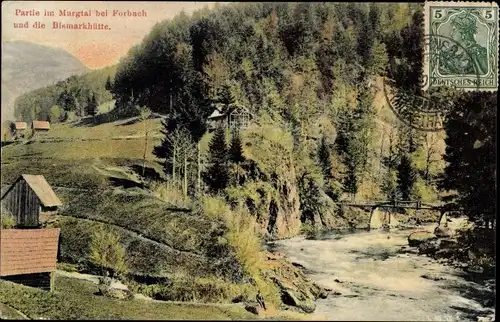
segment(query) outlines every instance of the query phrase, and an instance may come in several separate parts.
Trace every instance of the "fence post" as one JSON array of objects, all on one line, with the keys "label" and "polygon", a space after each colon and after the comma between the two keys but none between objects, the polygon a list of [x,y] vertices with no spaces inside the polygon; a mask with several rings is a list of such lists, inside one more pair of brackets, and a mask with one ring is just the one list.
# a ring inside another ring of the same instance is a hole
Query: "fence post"
[{"label": "fence post", "polygon": [[50,292],[54,292],[55,284],[55,271],[51,271],[53,272],[50,272]]}]

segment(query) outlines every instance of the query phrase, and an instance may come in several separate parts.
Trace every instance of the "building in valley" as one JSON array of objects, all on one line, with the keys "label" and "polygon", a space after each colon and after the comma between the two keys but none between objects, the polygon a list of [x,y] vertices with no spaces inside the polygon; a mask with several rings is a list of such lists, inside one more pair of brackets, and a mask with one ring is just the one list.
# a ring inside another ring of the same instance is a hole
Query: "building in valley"
[{"label": "building in valley", "polygon": [[27,123],[25,122],[13,122],[12,121],[10,131],[11,129],[11,136],[15,139],[17,139],[24,138],[26,133],[27,127]]},{"label": "building in valley", "polygon": [[0,227],[0,279],[8,280],[17,283],[48,290],[53,290],[59,244],[60,228],[42,228],[40,214],[56,211],[62,204],[50,186],[42,175],[29,175],[23,174],[3,193],[1,198],[2,208],[1,216],[13,216],[14,227]]},{"label": "building in valley", "polygon": [[22,174],[5,192],[1,198],[2,208],[6,210],[12,215],[17,227],[38,227],[40,224],[39,220],[41,213],[52,213],[58,210],[62,203],[45,179],[43,175],[34,175]]},{"label": "building in valley", "polygon": [[41,121],[35,120],[33,121],[32,122],[32,135],[43,135],[47,134],[50,129],[50,123],[47,121]]},{"label": "building in valley", "polygon": [[227,107],[220,106],[216,106],[212,114],[208,118],[208,126],[210,131],[211,131],[220,126],[230,129],[243,129],[247,127],[251,119],[251,115],[247,108],[237,104],[232,104]]}]

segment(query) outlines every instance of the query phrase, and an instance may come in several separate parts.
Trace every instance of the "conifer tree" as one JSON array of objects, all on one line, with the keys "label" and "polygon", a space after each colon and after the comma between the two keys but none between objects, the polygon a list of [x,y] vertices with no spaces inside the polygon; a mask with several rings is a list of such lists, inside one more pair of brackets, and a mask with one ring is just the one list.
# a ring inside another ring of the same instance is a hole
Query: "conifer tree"
[{"label": "conifer tree", "polygon": [[330,150],[327,143],[326,138],[323,136],[321,139],[320,144],[318,150],[318,157],[319,165],[322,170],[324,178],[329,180],[332,176],[332,167],[331,163]]},{"label": "conifer tree", "polygon": [[398,191],[400,195],[403,200],[412,200],[412,195],[413,187],[415,183],[417,178],[417,174],[414,168],[413,168],[411,156],[407,152],[402,151],[400,157],[400,161],[397,167],[397,181]]},{"label": "conifer tree", "polygon": [[232,93],[231,92],[230,87],[228,84],[224,84],[219,91],[218,96],[217,102],[222,104],[224,109],[223,113],[224,112],[228,112],[230,105],[234,103],[235,99]]},{"label": "conifer tree", "polygon": [[239,164],[243,162],[244,162],[245,158],[244,159],[243,153],[242,142],[240,134],[238,130],[235,130],[232,135],[229,150],[229,161],[235,164]]},{"label": "conifer tree", "polygon": [[204,179],[211,193],[219,193],[227,187],[229,181],[228,160],[228,151],[225,136],[225,132],[224,127],[218,127],[215,132],[209,144],[208,168],[206,173],[204,175]]},{"label": "conifer tree", "polygon": [[447,163],[443,176],[439,185],[443,191],[454,192],[444,200],[454,204],[464,211],[468,218],[480,227],[488,228],[491,235],[487,236],[485,230],[478,230],[478,236],[487,242],[487,247],[494,252],[494,237],[496,230],[496,222],[497,212],[496,208],[497,175],[496,147],[497,119],[497,96],[493,93],[465,93],[458,101],[450,112],[445,126],[446,134],[446,154],[444,158]]},{"label": "conifer tree", "polygon": [[236,128],[232,135],[228,153],[228,157],[230,162],[235,165],[236,173],[236,183],[240,185],[240,168],[241,164],[245,161],[243,154],[242,142],[240,134]]},{"label": "conifer tree", "polygon": [[98,106],[95,94],[92,94],[87,103],[87,114],[93,117],[97,114],[97,110]]}]

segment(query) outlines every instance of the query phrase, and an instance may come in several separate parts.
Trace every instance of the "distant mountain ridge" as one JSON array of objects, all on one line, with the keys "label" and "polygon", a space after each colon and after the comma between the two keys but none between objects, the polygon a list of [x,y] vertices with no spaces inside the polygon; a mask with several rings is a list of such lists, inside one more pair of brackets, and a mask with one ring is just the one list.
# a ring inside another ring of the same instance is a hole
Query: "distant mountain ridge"
[{"label": "distant mountain ridge", "polygon": [[14,103],[16,98],[20,95],[27,92],[53,84],[58,81],[65,79],[73,75],[82,75],[90,70],[84,65],[74,56],[62,49],[23,41],[12,41],[10,42],[2,42],[2,61],[1,66],[2,70],[1,103],[1,115],[2,121],[10,120],[14,120]]}]

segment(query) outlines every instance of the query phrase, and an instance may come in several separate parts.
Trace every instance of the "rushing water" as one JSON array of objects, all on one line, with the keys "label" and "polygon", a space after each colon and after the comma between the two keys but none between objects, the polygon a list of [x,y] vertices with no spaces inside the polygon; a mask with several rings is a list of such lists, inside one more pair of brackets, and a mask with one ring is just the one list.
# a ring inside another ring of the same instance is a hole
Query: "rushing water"
[{"label": "rushing water", "polygon": [[290,260],[304,266],[309,277],[321,285],[332,290],[328,298],[318,300],[314,318],[332,320],[413,321],[477,321],[477,316],[489,316],[494,310],[483,306],[486,301],[496,296],[483,286],[465,279],[461,270],[443,264],[430,258],[415,254],[401,251],[402,246],[407,246],[408,230],[392,230],[391,232],[373,231],[362,231],[349,234],[331,233],[314,240],[308,240],[302,237],[298,237],[274,243],[271,248],[279,248]]}]

